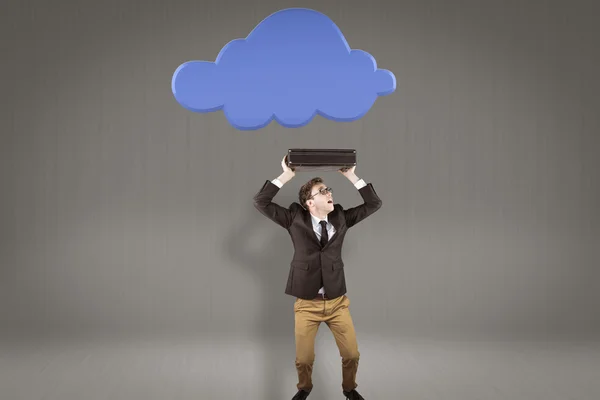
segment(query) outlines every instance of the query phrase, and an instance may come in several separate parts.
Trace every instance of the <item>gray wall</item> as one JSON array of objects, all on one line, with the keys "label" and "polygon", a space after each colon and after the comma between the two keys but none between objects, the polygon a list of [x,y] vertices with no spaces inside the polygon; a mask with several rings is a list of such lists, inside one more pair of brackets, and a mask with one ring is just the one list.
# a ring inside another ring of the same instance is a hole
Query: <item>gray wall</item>
[{"label": "gray wall", "polygon": [[[0,30],[3,49],[0,70],[0,327],[3,333],[24,335],[143,334],[202,334],[287,335],[293,333],[293,298],[283,294],[293,247],[286,232],[254,210],[251,199],[265,181],[281,174],[280,161],[289,147],[350,147],[358,150],[357,175],[374,184],[384,208],[349,232],[344,249],[351,309],[359,333],[401,335],[567,335],[588,336],[600,334],[599,211],[600,62],[598,8],[593,2],[453,1],[304,1],[102,1],[10,1],[0,15]],[[247,35],[266,15],[289,6],[307,6],[326,13],[341,29],[352,47],[373,53],[380,67],[394,71],[398,81],[396,93],[378,100],[368,115],[358,122],[341,124],[318,118],[302,129],[285,129],[274,123],[259,132],[235,131],[220,113],[194,115],[178,105],[170,91],[171,76],[179,64],[190,59],[213,60],[227,41]],[[338,173],[323,174],[337,201],[348,207],[362,202],[355,188]],[[314,175],[300,172],[275,198],[283,206],[295,201],[299,185]]]}]

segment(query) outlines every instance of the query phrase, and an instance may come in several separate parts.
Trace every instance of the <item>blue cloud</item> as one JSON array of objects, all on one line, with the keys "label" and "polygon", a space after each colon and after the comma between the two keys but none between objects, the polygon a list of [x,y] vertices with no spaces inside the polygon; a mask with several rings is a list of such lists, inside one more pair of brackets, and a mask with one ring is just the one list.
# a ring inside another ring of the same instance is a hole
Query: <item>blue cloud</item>
[{"label": "blue cloud", "polygon": [[360,119],[369,111],[379,96],[384,96],[396,91],[396,78],[392,72],[378,68],[375,59],[367,52],[350,48],[342,33],[332,20],[325,15],[314,10],[299,8],[292,8],[279,11],[267,17],[244,39],[236,39],[225,45],[214,62],[202,61],[188,61],[179,66],[172,77],[172,91],[179,104],[190,111],[206,113],[221,110],[231,125],[240,130],[256,130],[265,127],[274,119],[283,127],[296,128],[307,125],[318,114],[333,121],[348,122]]}]

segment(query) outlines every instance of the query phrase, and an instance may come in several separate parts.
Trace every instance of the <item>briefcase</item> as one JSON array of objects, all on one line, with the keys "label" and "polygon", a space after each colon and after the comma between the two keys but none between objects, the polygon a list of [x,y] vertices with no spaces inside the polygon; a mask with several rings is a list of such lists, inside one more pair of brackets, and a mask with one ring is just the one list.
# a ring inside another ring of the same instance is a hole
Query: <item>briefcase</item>
[{"label": "briefcase", "polygon": [[296,148],[288,150],[286,164],[295,171],[307,171],[311,170],[328,171],[335,171],[344,168],[350,168],[356,166],[357,162],[357,155],[355,149],[307,149]]}]

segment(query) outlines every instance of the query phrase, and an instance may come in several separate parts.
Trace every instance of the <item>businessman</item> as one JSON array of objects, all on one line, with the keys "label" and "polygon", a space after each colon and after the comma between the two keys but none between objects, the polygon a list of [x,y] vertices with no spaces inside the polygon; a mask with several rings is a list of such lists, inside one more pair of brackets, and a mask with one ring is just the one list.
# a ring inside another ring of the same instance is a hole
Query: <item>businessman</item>
[{"label": "businessman", "polygon": [[294,245],[294,252],[289,271],[285,293],[296,298],[294,305],[296,356],[295,363],[298,376],[297,393],[291,400],[305,400],[313,388],[311,376],[315,357],[314,350],[316,333],[321,322],[325,322],[333,333],[342,361],[342,391],[348,400],[365,400],[357,391],[356,377],[360,355],[355,331],[349,308],[350,301],[346,294],[344,263],[341,256],[342,245],[347,230],[377,211],[382,204],[371,183],[367,184],[355,174],[355,168],[338,170],[354,184],[364,201],[361,205],[347,209],[333,202],[332,191],[320,177],[314,177],[299,189],[299,203],[294,202],[287,209],[272,201],[282,186],[295,177],[295,171],[286,165],[286,155],[281,162],[283,173],[277,178],[266,182],[254,198],[254,205],[265,216],[287,230]]}]

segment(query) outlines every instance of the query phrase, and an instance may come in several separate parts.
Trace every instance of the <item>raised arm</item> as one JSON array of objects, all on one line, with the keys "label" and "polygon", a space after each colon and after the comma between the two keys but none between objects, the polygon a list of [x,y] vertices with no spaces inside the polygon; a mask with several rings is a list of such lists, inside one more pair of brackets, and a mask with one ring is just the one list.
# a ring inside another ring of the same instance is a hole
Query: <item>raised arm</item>
[{"label": "raised arm", "polygon": [[266,181],[262,188],[254,197],[254,205],[257,210],[270,219],[279,225],[287,229],[291,226],[293,219],[293,213],[290,209],[283,207],[278,204],[271,201],[283,185],[292,179],[296,175],[293,169],[289,168],[285,162],[287,156],[285,156],[281,162],[283,172],[279,177],[270,181]]},{"label": "raised arm", "polygon": [[345,217],[347,227],[350,228],[366,218],[381,208],[382,202],[376,193],[371,183],[367,184],[354,173],[356,167],[353,167],[347,170],[345,169],[340,170],[341,173],[352,182],[359,191],[360,194],[364,201],[364,203],[358,206],[344,210],[343,210]]}]

